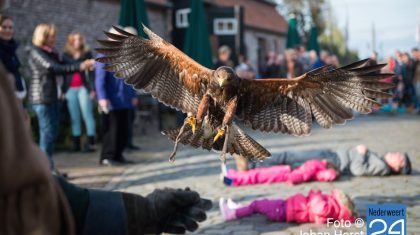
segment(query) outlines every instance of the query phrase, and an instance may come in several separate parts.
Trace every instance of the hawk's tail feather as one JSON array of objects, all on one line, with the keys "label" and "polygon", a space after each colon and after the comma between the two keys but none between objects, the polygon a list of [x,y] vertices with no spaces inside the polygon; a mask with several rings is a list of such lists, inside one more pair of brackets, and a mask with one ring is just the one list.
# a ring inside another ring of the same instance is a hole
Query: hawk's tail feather
[{"label": "hawk's tail feather", "polygon": [[[236,125],[234,124],[229,126],[229,139],[227,151],[231,154],[235,153],[240,155],[249,159],[255,159],[262,160],[266,158],[271,156],[270,152],[249,136]],[[213,149],[218,151],[222,150],[224,140],[224,136],[213,144],[213,138],[216,132],[212,133],[212,135],[205,136],[203,129],[200,129],[197,133],[193,134],[190,126],[185,126],[184,132],[179,136],[179,143],[182,143],[184,145],[189,145],[195,148],[201,148],[209,150]],[[180,128],[176,128],[162,131],[162,134],[166,135],[174,142],[179,134]]]}]

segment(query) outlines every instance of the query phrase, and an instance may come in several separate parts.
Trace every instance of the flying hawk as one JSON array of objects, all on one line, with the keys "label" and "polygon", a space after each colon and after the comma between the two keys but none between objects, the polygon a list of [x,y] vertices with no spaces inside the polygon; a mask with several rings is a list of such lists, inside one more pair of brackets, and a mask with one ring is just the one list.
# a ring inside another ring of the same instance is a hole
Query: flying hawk
[{"label": "flying hawk", "polygon": [[386,98],[391,95],[380,90],[389,89],[392,85],[379,81],[393,75],[384,73],[372,73],[380,70],[385,64],[366,66],[367,59],[339,68],[325,66],[291,79],[282,78],[253,80],[241,79],[232,68],[223,66],[214,70],[204,67],[147,28],[143,29],[150,39],[145,39],[131,34],[117,27],[113,27],[119,34],[105,32],[108,39],[98,41],[104,48],[95,49],[104,56],[96,60],[107,64],[105,69],[115,73],[116,77],[123,78],[127,84],[150,94],[164,104],[188,114],[183,126],[177,129],[162,132],[176,142],[174,152],[169,159],[174,160],[176,149],[178,142],[198,148],[221,150],[223,160],[226,153],[236,153],[248,158],[263,159],[270,156],[269,152],[250,137],[233,122],[236,120],[253,129],[265,132],[285,133],[300,136],[310,134],[313,116],[322,127],[329,128],[334,124],[344,124],[346,120],[353,118],[352,110],[365,114],[371,112],[374,106],[381,106],[374,98]]}]

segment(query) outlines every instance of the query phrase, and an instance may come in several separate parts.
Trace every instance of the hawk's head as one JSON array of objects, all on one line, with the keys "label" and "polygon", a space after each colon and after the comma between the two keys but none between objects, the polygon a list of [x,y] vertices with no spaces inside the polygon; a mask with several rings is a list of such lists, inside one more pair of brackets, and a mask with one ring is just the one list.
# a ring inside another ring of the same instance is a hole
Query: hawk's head
[{"label": "hawk's head", "polygon": [[217,68],[214,73],[214,77],[221,88],[234,85],[239,81],[239,79],[236,74],[233,70],[232,68],[226,66],[222,66],[218,68]]}]

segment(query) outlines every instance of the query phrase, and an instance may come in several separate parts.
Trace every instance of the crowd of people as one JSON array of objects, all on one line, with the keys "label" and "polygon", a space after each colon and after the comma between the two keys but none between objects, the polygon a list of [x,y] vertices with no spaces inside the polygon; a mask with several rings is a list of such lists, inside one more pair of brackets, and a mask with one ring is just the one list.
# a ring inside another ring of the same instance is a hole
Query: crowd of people
[{"label": "crowd of people", "polygon": [[215,67],[226,66],[234,67],[236,72],[241,78],[248,79],[275,78],[291,78],[299,76],[314,69],[327,65],[331,65],[334,67],[339,67],[339,61],[336,55],[328,53],[327,51],[323,50],[318,55],[315,50],[306,51],[305,47],[300,46],[295,49],[288,49],[283,53],[277,53],[273,51],[268,52],[264,61],[258,65],[260,69],[256,70],[252,65],[246,55],[238,54],[238,62],[236,66],[232,60],[231,49],[225,45],[219,48],[218,53],[218,58]]},{"label": "crowd of people", "polygon": [[[116,79],[112,73],[106,71],[103,64],[95,62],[95,55],[86,43],[84,35],[76,31],[70,33],[63,49],[64,53],[60,55],[56,47],[56,38],[58,31],[55,25],[43,23],[36,26],[33,34],[31,46],[26,59],[30,73],[30,79],[26,83],[21,74],[21,63],[17,55],[18,44],[14,39],[14,23],[10,17],[3,15],[0,18],[0,50],[1,60],[8,72],[9,77],[15,85],[15,94],[23,102],[27,98],[29,104],[26,108],[36,113],[39,129],[39,146],[48,156],[51,170],[56,171],[53,158],[54,144],[58,134],[60,118],[60,108],[62,104],[66,106],[71,124],[72,145],[71,152],[91,152],[96,150],[97,123],[95,123],[96,101],[102,114],[101,119],[103,130],[103,143],[99,162],[103,165],[126,164],[133,163],[122,156],[123,150],[127,148],[134,150],[141,149],[133,144],[132,135],[135,108],[139,103],[136,91],[131,87],[127,85],[120,79]],[[82,120],[86,130],[86,143],[82,144]],[[136,30],[130,26],[124,29],[136,35]]]},{"label": "crowd of people", "polygon": [[[218,59],[215,68],[222,66],[228,66],[235,67],[235,70],[240,77],[246,79],[281,78],[291,78],[299,76],[314,69],[327,65],[331,65],[334,69],[341,66],[338,56],[323,50],[318,55],[315,50],[307,51],[303,45],[296,48],[288,49],[283,53],[277,53],[273,51],[268,52],[264,61],[258,65],[258,70],[255,69],[245,55],[238,55],[238,63],[236,66],[231,59],[231,52],[230,48],[226,46],[221,46],[218,52]],[[381,111],[394,113],[398,112],[400,113],[407,112],[420,114],[420,52],[418,48],[413,48],[411,54],[407,52],[396,51],[394,56],[390,56],[384,63],[388,65],[383,68],[384,72],[395,74],[383,82],[393,83],[395,87],[388,92],[392,92],[393,96],[391,100],[380,100],[384,105]],[[372,65],[378,64],[378,55],[375,51],[370,54],[368,63]]]},{"label": "crowd of people", "polygon": [[[387,60],[388,66],[384,69],[395,74],[392,78],[387,81],[395,84],[395,86],[392,90],[393,97],[391,102],[383,101],[388,104],[384,106],[383,110],[393,112],[407,112],[420,114],[420,52],[418,48],[412,48],[411,55],[407,52],[402,52],[396,49],[394,56],[390,56]],[[373,53],[372,57],[376,58],[376,53]]]}]

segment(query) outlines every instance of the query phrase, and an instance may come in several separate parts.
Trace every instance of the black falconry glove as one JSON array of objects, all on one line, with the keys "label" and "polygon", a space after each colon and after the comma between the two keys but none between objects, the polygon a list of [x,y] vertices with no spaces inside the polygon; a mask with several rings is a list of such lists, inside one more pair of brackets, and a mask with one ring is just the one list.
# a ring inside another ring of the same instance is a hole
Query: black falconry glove
[{"label": "black falconry glove", "polygon": [[145,197],[133,194],[123,193],[123,199],[126,211],[127,221],[127,229],[128,235],[153,234],[170,233],[179,234],[183,234],[187,231],[194,231],[199,227],[197,222],[201,222],[206,219],[206,215],[205,211],[211,209],[212,205],[211,201],[206,199],[202,199],[198,193],[189,189],[178,189],[167,188],[163,189],[157,189]]}]

